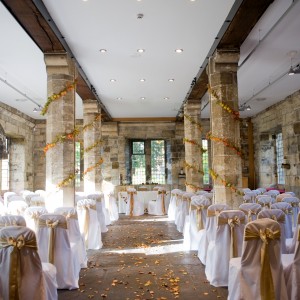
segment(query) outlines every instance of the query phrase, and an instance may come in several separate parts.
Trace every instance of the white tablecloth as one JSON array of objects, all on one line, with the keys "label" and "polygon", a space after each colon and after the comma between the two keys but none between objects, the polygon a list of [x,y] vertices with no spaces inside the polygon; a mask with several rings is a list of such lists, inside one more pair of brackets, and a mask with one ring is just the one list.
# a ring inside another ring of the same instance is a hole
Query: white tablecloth
[{"label": "white tablecloth", "polygon": [[[144,203],[144,207],[145,209],[148,208],[148,202],[152,200],[156,200],[157,196],[157,191],[137,191],[137,197],[139,201],[143,201]],[[126,209],[127,193],[128,192],[119,192],[118,195],[118,205],[119,213],[125,213]]]}]

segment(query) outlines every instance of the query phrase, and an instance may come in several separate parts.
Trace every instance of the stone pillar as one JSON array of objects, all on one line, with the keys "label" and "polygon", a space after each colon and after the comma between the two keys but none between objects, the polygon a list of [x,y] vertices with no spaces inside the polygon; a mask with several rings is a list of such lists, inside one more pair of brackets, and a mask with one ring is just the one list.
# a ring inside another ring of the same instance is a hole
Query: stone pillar
[{"label": "stone pillar", "polygon": [[[211,104],[211,135],[218,138],[229,142],[240,149],[240,122],[234,119],[233,114],[220,106],[217,102],[219,100],[238,112],[237,70],[239,55],[239,51],[221,50],[217,50],[214,55],[209,59],[208,72],[209,83],[213,93],[210,94]],[[228,205],[232,208],[237,208],[241,202],[241,197],[229,187],[224,184],[221,180],[231,184],[238,188],[242,188],[242,179],[241,158],[236,151],[231,148],[226,146],[223,142],[212,139],[212,168],[219,177],[213,181],[214,195],[214,203],[224,203]]]},{"label": "stone pillar", "polygon": [[[58,188],[57,185],[70,176],[74,176],[75,172],[75,144],[74,139],[66,139],[64,142],[55,144],[57,145],[46,152],[46,191],[50,194],[46,201],[46,206],[50,211],[59,206],[74,206],[75,184],[74,180],[70,180],[68,184]],[[49,106],[46,116],[46,143],[52,143],[57,137],[69,134],[73,132],[75,128],[75,89],[72,89],[60,98],[52,102]],[[45,54],[44,59],[45,59],[47,74],[47,87],[48,97],[54,94],[58,94],[68,86],[73,83],[76,76],[74,64],[66,53],[61,54]]]},{"label": "stone pillar", "polygon": [[184,137],[188,140],[194,141],[196,144],[185,142],[185,162],[194,167],[192,168],[185,166],[186,180],[187,185],[186,187],[186,191],[191,192],[196,192],[196,187],[203,188],[203,175],[197,170],[203,170],[202,161],[202,150],[201,152],[202,144],[202,134],[199,128],[200,122],[201,102],[197,100],[189,100],[184,107]]},{"label": "stone pillar", "polygon": [[20,138],[11,138],[11,143],[9,157],[9,188],[10,190],[15,192],[19,192],[25,189],[27,189],[26,184],[26,174],[25,167],[26,163],[25,150],[25,143],[24,139]]},{"label": "stone pillar", "polygon": [[84,112],[84,126],[88,125],[93,123],[93,126],[89,126],[83,133],[84,149],[87,149],[92,146],[95,145],[92,149],[88,151],[84,151],[84,170],[91,168],[91,171],[87,172],[84,178],[84,189],[85,193],[92,193],[98,191],[102,191],[102,166],[98,166],[95,168],[93,168],[99,161],[101,158],[101,144],[97,143],[101,140],[101,117],[99,117],[98,106],[96,100],[85,100],[83,104]]}]

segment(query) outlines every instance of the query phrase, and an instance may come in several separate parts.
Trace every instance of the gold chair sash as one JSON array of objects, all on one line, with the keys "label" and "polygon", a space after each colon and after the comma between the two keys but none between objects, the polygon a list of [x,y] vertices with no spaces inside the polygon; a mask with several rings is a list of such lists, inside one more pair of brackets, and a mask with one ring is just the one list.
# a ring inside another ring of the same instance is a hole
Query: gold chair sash
[{"label": "gold chair sash", "polygon": [[76,207],[80,210],[85,210],[85,215],[83,228],[85,243],[87,246],[88,242],[88,236],[89,230],[90,218],[89,209],[96,210],[96,205],[86,204]]},{"label": "gold chair sash", "polygon": [[238,244],[235,233],[235,227],[245,223],[245,217],[240,218],[237,216],[232,217],[234,218],[228,218],[218,217],[218,225],[224,225],[228,224],[230,227],[230,233],[231,237],[230,246],[230,258],[238,257]]},{"label": "gold chair sash", "polygon": [[263,243],[261,250],[261,261],[260,284],[260,292],[262,300],[275,300],[275,294],[273,280],[270,266],[269,247],[269,240],[276,240],[280,239],[280,231],[273,231],[269,228],[265,228],[265,230],[260,230],[259,233],[251,230],[247,227],[246,227],[244,240],[247,241],[255,239],[261,239]]},{"label": "gold chair sash", "polygon": [[129,196],[130,194],[130,216],[133,216],[134,206],[134,194],[138,194],[137,193],[136,191],[129,192],[128,190],[127,194],[128,193]]},{"label": "gold chair sash", "polygon": [[278,219],[276,216],[277,215],[273,215],[272,214],[271,219],[278,222],[279,223],[285,223],[285,215],[281,215]]},{"label": "gold chair sash", "polygon": [[223,209],[219,210],[207,210],[207,217],[218,217],[219,215],[223,210]]},{"label": "gold chair sash", "polygon": [[253,215],[257,215],[259,211],[259,209],[257,212],[250,210],[252,209],[247,210],[243,209],[239,209],[247,215],[247,219],[249,223],[250,222],[252,221],[252,217]]},{"label": "gold chair sash", "polygon": [[196,222],[198,231],[202,230],[203,229],[204,229],[203,219],[202,217],[202,213],[203,209],[207,209],[208,207],[209,206],[201,205],[191,205],[190,208],[190,213],[192,210],[196,210]]},{"label": "gold chair sash", "polygon": [[182,196],[178,194],[175,194],[176,204],[177,207],[179,205],[179,201],[182,199]]},{"label": "gold chair sash", "polygon": [[50,232],[48,246],[49,262],[53,264],[54,264],[54,257],[55,239],[55,230],[57,227],[65,229],[67,229],[67,223],[65,222],[59,222],[59,220],[54,221],[49,219],[45,220],[41,219],[39,219],[38,227],[45,227],[50,228]]},{"label": "gold chair sash", "polygon": [[159,192],[157,193],[162,195],[162,212],[164,216],[166,214],[165,205],[165,199],[166,191],[162,190],[163,191],[157,191]]},{"label": "gold chair sash", "polygon": [[0,248],[4,248],[13,247],[13,249],[10,255],[9,279],[9,300],[19,300],[19,288],[21,281],[20,257],[21,256],[20,251],[23,247],[33,248],[31,249],[37,250],[37,244],[35,238],[28,240],[26,240],[22,234],[16,238],[12,237],[8,237],[7,239],[1,238],[0,241]]}]

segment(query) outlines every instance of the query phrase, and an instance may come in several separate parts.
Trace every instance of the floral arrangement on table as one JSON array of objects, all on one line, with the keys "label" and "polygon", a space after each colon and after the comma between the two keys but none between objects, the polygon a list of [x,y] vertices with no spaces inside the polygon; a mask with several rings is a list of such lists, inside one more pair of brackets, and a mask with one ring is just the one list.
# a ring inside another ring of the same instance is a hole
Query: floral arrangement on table
[{"label": "floral arrangement on table", "polygon": [[48,97],[46,103],[42,109],[41,114],[42,115],[44,116],[47,112],[50,104],[54,101],[58,100],[62,97],[64,96],[70,91],[74,89],[75,89],[76,85],[76,79],[74,82],[68,85],[62,90],[57,94],[55,93]]},{"label": "floral arrangement on table", "polygon": [[242,156],[242,152],[240,148],[231,143],[228,139],[224,138],[222,138],[215,136],[212,135],[211,132],[208,132],[206,135],[206,139],[209,139],[218,142],[222,143],[227,147],[233,150],[238,154],[236,155]]},{"label": "floral arrangement on table", "polygon": [[102,165],[103,161],[103,160],[102,156],[98,161],[99,162],[97,162],[93,165],[88,168],[83,172],[83,176],[84,176],[89,172],[98,167],[101,165]]},{"label": "floral arrangement on table", "polygon": [[201,153],[205,153],[207,150],[203,148],[202,149],[202,145],[196,141],[195,140],[191,140],[186,138],[183,138],[183,142],[186,143],[188,143],[196,146],[200,149]]},{"label": "floral arrangement on table", "polygon": [[209,172],[211,176],[214,180],[219,180],[224,186],[230,188],[231,190],[239,195],[243,196],[245,194],[241,191],[231,183],[220,177],[221,176],[212,169],[211,168]]},{"label": "floral arrangement on table", "polygon": [[232,108],[227,104],[224,101],[220,100],[220,99],[216,92],[208,85],[208,91],[210,94],[212,96],[217,99],[216,103],[219,105],[226,111],[233,116],[234,119],[239,121],[240,119],[240,115],[239,111],[237,111]]}]

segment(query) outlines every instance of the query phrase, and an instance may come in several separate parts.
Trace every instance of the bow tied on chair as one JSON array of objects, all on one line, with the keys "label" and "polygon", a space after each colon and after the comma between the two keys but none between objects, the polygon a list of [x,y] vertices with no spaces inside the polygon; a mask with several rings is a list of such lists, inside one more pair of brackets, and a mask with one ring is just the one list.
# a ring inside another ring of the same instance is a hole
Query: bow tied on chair
[{"label": "bow tied on chair", "polygon": [[26,240],[23,235],[16,237],[9,237],[6,239],[2,238],[0,241],[0,247],[13,247],[13,251],[10,254],[10,258],[9,281],[9,299],[11,300],[15,299],[19,299],[19,291],[18,291],[20,284],[21,280],[20,257],[20,250],[24,247],[29,247],[37,250],[37,246],[36,239]]},{"label": "bow tied on chair", "polygon": [[59,221],[58,220],[56,221],[50,220],[46,220],[46,226],[52,229],[56,228],[58,225]]},{"label": "bow tied on chair", "polygon": [[245,241],[256,239],[260,239],[263,243],[261,249],[261,261],[260,284],[260,291],[262,300],[275,299],[274,285],[270,265],[269,249],[269,245],[270,241],[280,239],[280,231],[278,230],[274,231],[269,228],[265,228],[264,230],[260,229],[259,232],[255,232],[248,229],[250,228],[246,228],[245,233],[245,238],[244,236]]},{"label": "bow tied on chair", "polygon": [[158,191],[159,196],[161,193],[162,197],[162,212],[164,216],[166,214],[165,205],[165,199],[166,191],[164,190],[160,190],[162,191]]},{"label": "bow tied on chair", "polygon": [[135,191],[127,191],[127,192],[130,196],[130,216],[133,216],[134,206],[134,195],[138,193]]},{"label": "bow tied on chair", "polygon": [[199,204],[201,205],[191,205],[191,210],[196,210],[196,218],[197,228],[199,232],[201,230],[204,229],[203,219],[202,217],[202,213],[203,209],[207,208],[208,207],[203,205]]}]

